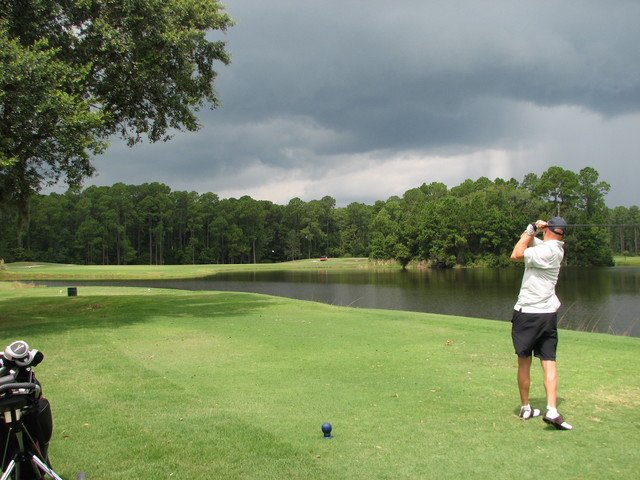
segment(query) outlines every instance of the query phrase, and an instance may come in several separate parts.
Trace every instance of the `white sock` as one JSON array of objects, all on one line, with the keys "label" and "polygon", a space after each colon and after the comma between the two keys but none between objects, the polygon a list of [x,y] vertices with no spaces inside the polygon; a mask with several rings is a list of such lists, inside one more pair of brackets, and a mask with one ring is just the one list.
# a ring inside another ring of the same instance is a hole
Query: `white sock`
[{"label": "white sock", "polygon": [[539,410],[532,408],[529,403],[528,405],[525,405],[521,406],[521,410],[519,414],[524,415],[528,412],[529,412],[529,414],[525,416],[522,417],[525,418],[531,418],[539,416],[541,412]]},{"label": "white sock", "polygon": [[547,407],[547,417],[551,418],[555,418],[558,417],[559,413],[556,408],[548,406]]}]

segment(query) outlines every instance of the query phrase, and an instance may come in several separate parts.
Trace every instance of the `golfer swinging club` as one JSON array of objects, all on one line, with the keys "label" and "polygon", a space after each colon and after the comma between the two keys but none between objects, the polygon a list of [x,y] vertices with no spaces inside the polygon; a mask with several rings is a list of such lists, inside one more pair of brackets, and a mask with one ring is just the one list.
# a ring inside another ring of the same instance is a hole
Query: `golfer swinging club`
[{"label": "golfer swinging club", "polygon": [[[557,410],[557,388],[556,351],[558,339],[557,330],[557,311],[560,305],[555,289],[564,253],[563,243],[567,225],[562,217],[555,217],[546,222],[541,220],[529,225],[515,246],[510,258],[515,261],[524,262],[525,268],[518,299],[514,309],[512,321],[512,339],[518,359],[517,381],[522,405],[519,416],[526,420],[541,415],[540,410],[532,408],[529,403],[530,371],[532,360],[532,353],[540,359],[543,371],[544,384],[547,400],[547,409],[543,421],[562,430],[571,430],[572,426],[568,424]],[[543,241],[535,237],[541,230],[543,234]]]}]

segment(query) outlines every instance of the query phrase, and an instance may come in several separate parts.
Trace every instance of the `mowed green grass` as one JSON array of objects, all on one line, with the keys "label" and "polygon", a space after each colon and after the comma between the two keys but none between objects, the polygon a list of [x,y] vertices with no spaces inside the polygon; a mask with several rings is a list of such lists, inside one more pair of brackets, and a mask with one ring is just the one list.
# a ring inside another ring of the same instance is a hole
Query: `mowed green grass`
[{"label": "mowed green grass", "polygon": [[[540,420],[518,420],[515,359],[510,342],[510,323],[406,312],[345,308],[254,294],[81,287],[76,298],[60,294],[56,288],[15,288],[13,283],[0,284],[0,336],[5,343],[22,338],[47,356],[37,370],[54,412],[54,435],[51,447],[52,464],[64,478],[73,478],[78,470],[86,471],[89,479],[423,479],[637,478],[640,461],[640,343],[639,339],[561,330],[559,357],[561,411],[574,426],[574,431],[554,431]],[[545,405],[539,366],[535,364],[531,402],[540,409]],[[332,422],[334,439],[323,439],[322,422]]]},{"label": "mowed green grass", "polygon": [[614,257],[614,262],[616,266],[640,266],[640,256],[618,256]]},{"label": "mowed green grass", "polygon": [[[0,270],[0,281],[14,281],[48,279],[64,279],[68,278],[79,279],[174,279],[206,277],[229,271],[301,270],[317,269],[326,270],[356,269],[372,267],[367,258],[340,258],[323,261],[313,258],[304,260],[276,263],[252,264],[221,264],[199,265],[90,265],[60,264],[37,262],[20,262],[5,264],[4,270]],[[384,265],[384,268],[400,269],[398,264]]]}]

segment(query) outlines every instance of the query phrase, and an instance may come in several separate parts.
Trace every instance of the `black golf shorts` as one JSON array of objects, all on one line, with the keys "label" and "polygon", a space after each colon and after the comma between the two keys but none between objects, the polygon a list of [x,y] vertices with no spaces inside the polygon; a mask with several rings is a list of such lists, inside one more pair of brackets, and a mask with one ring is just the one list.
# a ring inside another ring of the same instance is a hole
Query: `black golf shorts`
[{"label": "black golf shorts", "polygon": [[527,358],[534,354],[538,359],[545,360],[555,361],[558,340],[557,329],[557,313],[524,313],[514,309],[512,321],[512,339],[516,354],[522,358]]}]

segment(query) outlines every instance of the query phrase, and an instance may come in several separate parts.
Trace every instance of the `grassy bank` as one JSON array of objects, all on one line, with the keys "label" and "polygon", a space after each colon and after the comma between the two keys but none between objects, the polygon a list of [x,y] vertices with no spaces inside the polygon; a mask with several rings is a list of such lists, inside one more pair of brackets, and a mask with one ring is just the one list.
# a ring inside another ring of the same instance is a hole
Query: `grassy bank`
[{"label": "grassy bank", "polygon": [[[400,269],[399,263],[391,262],[372,262],[365,258],[333,258],[323,262],[318,259],[307,259],[288,262],[263,264],[189,265],[92,265],[57,264],[37,262],[21,262],[6,264],[0,272],[0,281],[57,280],[71,279],[86,280],[110,280],[171,279],[204,278],[225,272],[236,271],[300,270],[318,269],[325,270],[348,270],[368,268]],[[640,257],[621,257],[614,257],[615,266],[640,266]]]},{"label": "grassy bank", "polygon": [[618,256],[614,257],[614,262],[616,266],[640,266],[640,256]]},{"label": "grassy bank", "polygon": [[[37,371],[53,406],[55,427],[51,456],[63,478],[73,478],[77,470],[86,470],[90,479],[274,479],[398,479],[435,478],[439,479],[636,478],[640,435],[639,339],[562,330],[559,357],[561,409],[576,429],[570,432],[552,430],[539,419],[523,422],[516,417],[515,358],[510,344],[509,323],[415,313],[345,308],[253,294],[168,291],[131,288],[83,287],[79,297],[68,297],[51,288],[17,288],[7,282],[0,290],[0,339],[24,339],[47,355]],[[534,405],[541,409],[545,401],[537,364],[531,393]],[[332,422],[334,439],[324,440],[320,428],[323,422]]]},{"label": "grassy bank", "polygon": [[[131,280],[136,279],[175,279],[208,277],[222,272],[237,271],[294,270],[319,269],[356,269],[371,266],[367,258],[346,258],[344,259],[331,259],[327,261],[321,261],[317,259],[310,259],[279,263],[259,264],[196,265],[119,265],[72,265],[31,262],[24,262],[5,264],[5,270],[0,271],[0,281],[10,281],[52,279],[65,279],[69,278],[90,280],[107,279]],[[383,268],[401,268],[396,264],[386,266]]]}]

